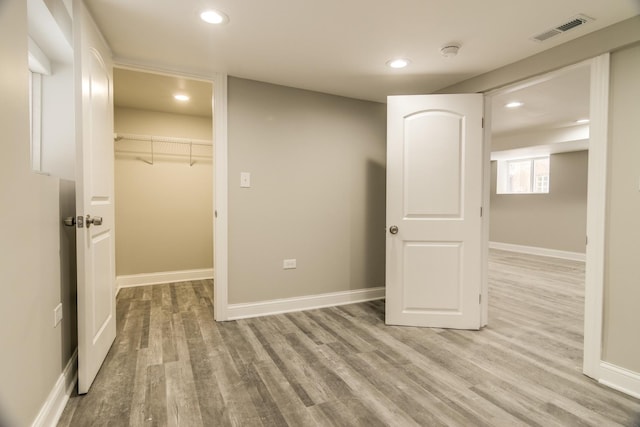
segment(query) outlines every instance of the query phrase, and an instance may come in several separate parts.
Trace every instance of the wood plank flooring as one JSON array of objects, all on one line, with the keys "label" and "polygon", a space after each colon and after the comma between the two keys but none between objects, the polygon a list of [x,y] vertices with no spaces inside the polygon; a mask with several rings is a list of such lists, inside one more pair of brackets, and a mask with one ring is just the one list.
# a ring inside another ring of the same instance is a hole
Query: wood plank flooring
[{"label": "wood plank flooring", "polygon": [[68,426],[386,426],[637,426],[640,412],[640,401],[599,385],[581,374],[584,263],[492,251],[490,259],[490,325],[480,332],[384,326],[384,301],[379,301],[222,323],[213,322],[212,282],[201,281],[123,289],[118,296],[118,336],[90,392],[84,396],[72,396],[58,425]]}]

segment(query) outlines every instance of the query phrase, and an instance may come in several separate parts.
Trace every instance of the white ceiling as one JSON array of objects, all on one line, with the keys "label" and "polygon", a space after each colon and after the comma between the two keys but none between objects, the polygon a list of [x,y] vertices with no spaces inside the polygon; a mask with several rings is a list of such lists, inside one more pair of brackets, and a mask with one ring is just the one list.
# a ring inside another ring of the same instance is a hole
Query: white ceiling
[{"label": "white ceiling", "polygon": [[[429,93],[474,76],[516,61],[636,15],[640,12],[640,2],[636,0],[547,0],[525,1],[502,0],[401,0],[394,2],[379,0],[332,0],[316,1],[282,0],[261,1],[255,0],[85,0],[111,47],[117,62],[144,65],[199,75],[210,75],[215,72],[226,72],[230,75],[350,97],[384,102],[387,95]],[[530,37],[561,24],[579,13],[592,17],[594,21],[541,43],[533,42]],[[199,20],[199,13],[206,8],[215,8],[229,15],[230,22],[217,28]],[[439,54],[440,47],[449,42],[459,42],[462,47],[457,57],[446,59]],[[407,69],[394,70],[385,66],[386,61],[396,57],[408,57],[412,62]]]},{"label": "white ceiling", "polygon": [[[496,135],[545,129],[575,126],[578,119],[589,119],[590,66],[581,66],[548,79],[492,98],[492,133]],[[513,100],[524,103],[521,107],[511,109],[504,106]]]},{"label": "white ceiling", "polygon": [[[590,72],[589,65],[584,65],[556,75],[549,79],[542,78],[534,84],[526,84],[502,94],[493,96],[492,101],[492,132],[496,136],[518,132],[525,132],[545,129],[576,126],[575,121],[580,118],[589,118],[589,86]],[[116,107],[125,107],[164,112],[210,117],[212,112],[212,84],[208,82],[117,68],[114,71],[114,98]],[[187,94],[192,98],[187,102],[176,101],[172,96],[177,93]],[[504,106],[511,101],[520,101],[524,106],[514,109],[509,109]]]},{"label": "white ceiling", "polygon": [[[129,70],[116,68],[114,72],[114,106],[197,116],[212,117],[212,84],[208,82]],[[175,94],[185,94],[191,98],[185,102],[178,101],[174,98]]]}]

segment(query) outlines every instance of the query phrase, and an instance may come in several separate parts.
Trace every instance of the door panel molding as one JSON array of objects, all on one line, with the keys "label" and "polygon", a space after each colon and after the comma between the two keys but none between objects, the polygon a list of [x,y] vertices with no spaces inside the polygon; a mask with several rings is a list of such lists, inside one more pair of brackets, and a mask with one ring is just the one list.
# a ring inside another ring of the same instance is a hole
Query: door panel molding
[{"label": "door panel molding", "polygon": [[466,329],[480,329],[480,296],[482,281],[482,219],[479,214],[482,201],[483,146],[482,125],[483,96],[479,94],[392,96],[388,98],[387,177],[387,192],[386,323],[396,325]]}]

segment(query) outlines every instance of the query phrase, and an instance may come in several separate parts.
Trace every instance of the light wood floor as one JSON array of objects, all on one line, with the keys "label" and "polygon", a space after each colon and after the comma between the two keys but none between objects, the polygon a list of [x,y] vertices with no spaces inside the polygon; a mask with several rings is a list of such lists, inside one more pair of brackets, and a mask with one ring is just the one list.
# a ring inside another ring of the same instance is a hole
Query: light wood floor
[{"label": "light wood floor", "polygon": [[584,426],[637,425],[640,401],[599,385],[581,374],[584,263],[492,251],[490,263],[490,326],[478,332],[384,326],[384,301],[222,323],[213,322],[211,282],[203,281],[123,289],[118,298],[118,336],[89,394],[70,398],[59,426],[139,426],[144,425],[169,426],[314,426],[413,426]]}]

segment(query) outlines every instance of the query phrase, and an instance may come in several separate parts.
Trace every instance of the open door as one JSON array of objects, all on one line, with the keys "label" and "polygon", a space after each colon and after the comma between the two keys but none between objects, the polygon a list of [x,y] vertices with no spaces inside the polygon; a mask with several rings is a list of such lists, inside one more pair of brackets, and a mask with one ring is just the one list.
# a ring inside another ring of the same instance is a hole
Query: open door
[{"label": "open door", "polygon": [[81,0],[73,3],[74,20],[74,46],[76,105],[76,222],[78,282],[77,286],[78,310],[78,393],[83,394],[88,391],[116,336],[115,295],[115,264],[113,191],[114,187],[113,150],[113,98],[111,54],[98,29]]},{"label": "open door", "polygon": [[482,130],[483,98],[481,94],[463,95],[388,96],[387,179],[386,299],[386,324],[397,325],[465,329],[479,329],[481,325],[481,297],[484,270],[482,266],[483,135]]}]

